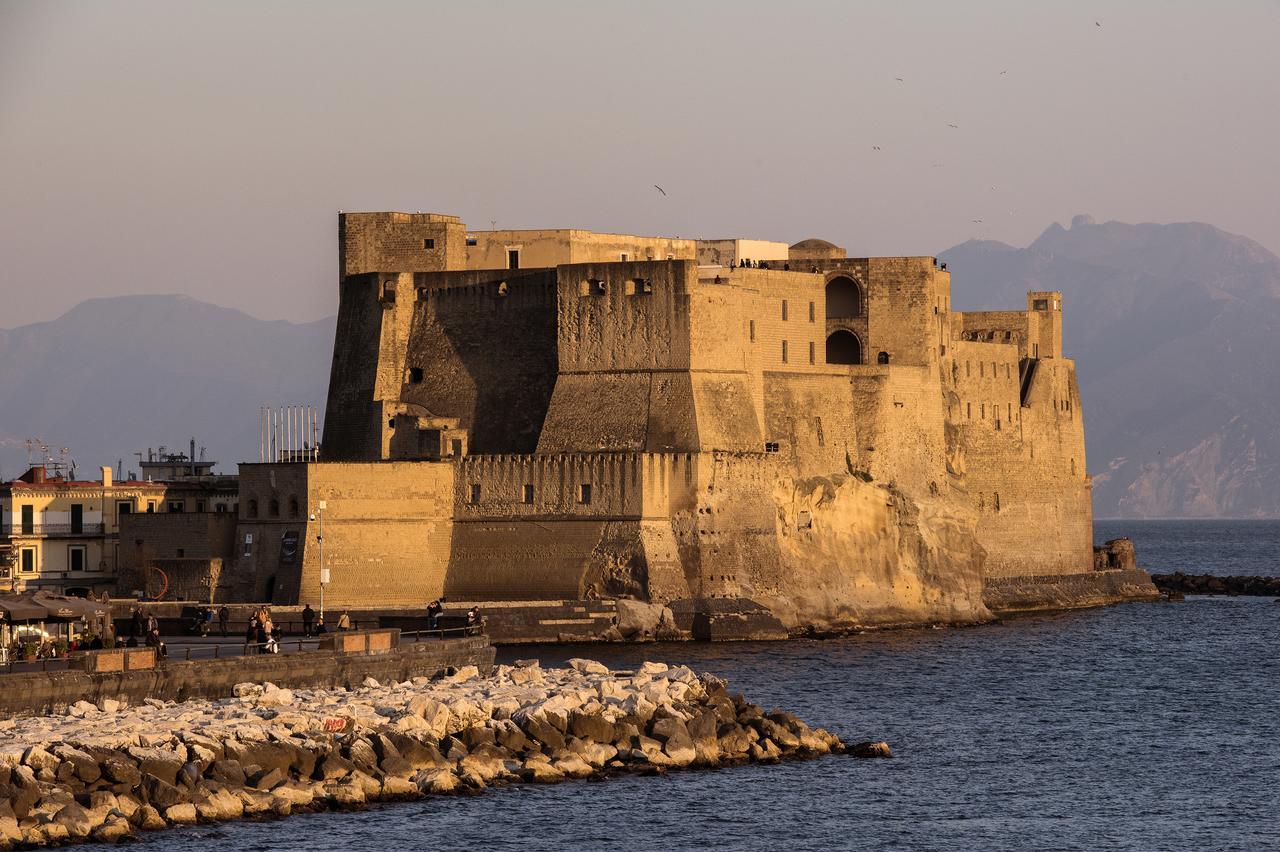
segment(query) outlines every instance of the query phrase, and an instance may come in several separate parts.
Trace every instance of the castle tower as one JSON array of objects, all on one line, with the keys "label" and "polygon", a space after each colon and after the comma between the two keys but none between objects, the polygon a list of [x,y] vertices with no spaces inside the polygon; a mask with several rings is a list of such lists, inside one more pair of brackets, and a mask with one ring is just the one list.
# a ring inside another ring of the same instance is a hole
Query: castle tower
[{"label": "castle tower", "polygon": [[1041,358],[1063,358],[1062,321],[1062,293],[1058,291],[1030,291],[1027,297],[1029,344],[1030,357]]}]

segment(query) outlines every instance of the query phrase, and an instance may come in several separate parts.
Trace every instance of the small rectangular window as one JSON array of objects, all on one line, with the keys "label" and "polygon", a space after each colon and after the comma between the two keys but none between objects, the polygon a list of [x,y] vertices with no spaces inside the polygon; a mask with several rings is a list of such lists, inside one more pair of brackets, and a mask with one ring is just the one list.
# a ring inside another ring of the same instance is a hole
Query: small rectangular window
[{"label": "small rectangular window", "polygon": [[479,503],[481,498],[481,484],[471,484],[470,489],[470,503],[474,505]]},{"label": "small rectangular window", "polygon": [[83,504],[72,504],[70,508],[70,530],[71,534],[78,535],[83,533]]},{"label": "small rectangular window", "polygon": [[811,341],[809,344],[809,364],[815,364],[815,343]]},{"label": "small rectangular window", "polygon": [[816,314],[815,303],[811,301],[808,306],[809,308],[809,322],[815,322],[816,318]]},{"label": "small rectangular window", "polygon": [[781,359],[783,363],[787,363],[788,359],[788,346],[787,341],[783,340],[781,344]]},{"label": "small rectangular window", "polygon": [[531,484],[524,484],[522,487],[521,498],[521,502],[525,504],[532,504],[534,501],[534,486]]},{"label": "small rectangular window", "polygon": [[778,453],[780,446],[778,442],[765,442],[765,453]]},{"label": "small rectangular window", "polygon": [[68,566],[70,571],[79,572],[86,570],[86,551],[84,547],[80,546],[74,546],[69,548],[68,557]]},{"label": "small rectangular window", "polygon": [[465,237],[465,246],[470,247],[475,247],[478,243],[477,238],[473,237]]},{"label": "small rectangular window", "polygon": [[185,509],[185,502],[180,500],[172,500],[167,502],[167,511],[173,513],[182,513]]},{"label": "small rectangular window", "polygon": [[185,558],[185,548],[177,548],[176,553],[177,558]]},{"label": "small rectangular window", "polygon": [[31,505],[23,505],[21,508],[21,533],[24,535],[30,535],[34,534],[34,507]]},{"label": "small rectangular window", "polygon": [[580,485],[578,502],[583,505],[591,504],[592,491],[592,487],[590,483],[584,483]]},{"label": "small rectangular window", "polygon": [[620,262],[627,262],[628,260],[628,254],[626,253],[620,253]]},{"label": "small rectangular window", "polygon": [[520,252],[517,248],[512,250],[508,250],[507,254],[508,258],[508,269],[520,269]]},{"label": "small rectangular window", "polygon": [[781,319],[785,322],[788,318],[788,301],[784,299],[781,303]]},{"label": "small rectangular window", "polygon": [[24,548],[21,552],[21,572],[29,574],[35,572],[35,548]]},{"label": "small rectangular window", "polygon": [[435,248],[435,240],[432,238],[425,238],[423,241],[423,246],[424,250],[431,250]]},{"label": "small rectangular window", "polygon": [[755,324],[754,320],[749,320],[749,341],[754,342],[756,338]]},{"label": "small rectangular window", "polygon": [[419,367],[411,367],[409,373],[410,373],[409,378],[411,384],[417,384],[423,382],[423,368]]}]

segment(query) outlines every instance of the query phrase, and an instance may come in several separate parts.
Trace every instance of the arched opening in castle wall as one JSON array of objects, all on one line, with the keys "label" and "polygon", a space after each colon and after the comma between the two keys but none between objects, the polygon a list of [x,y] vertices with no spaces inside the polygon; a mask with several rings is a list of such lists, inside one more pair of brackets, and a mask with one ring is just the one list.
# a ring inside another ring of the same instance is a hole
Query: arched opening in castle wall
[{"label": "arched opening in castle wall", "polygon": [[862,364],[861,343],[858,337],[850,331],[841,329],[834,332],[828,336],[826,343],[826,362],[830,364]]},{"label": "arched opening in castle wall", "polygon": [[847,276],[840,275],[831,279],[826,285],[826,315],[828,319],[857,317],[863,315],[863,296],[861,288],[856,281]]}]

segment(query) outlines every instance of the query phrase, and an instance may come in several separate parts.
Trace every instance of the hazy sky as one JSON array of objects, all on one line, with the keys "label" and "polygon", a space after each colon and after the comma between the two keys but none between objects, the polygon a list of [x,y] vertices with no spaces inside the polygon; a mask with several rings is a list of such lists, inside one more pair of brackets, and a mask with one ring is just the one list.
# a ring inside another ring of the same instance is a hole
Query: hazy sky
[{"label": "hazy sky", "polygon": [[543,3],[19,2],[0,0],[0,328],[49,319],[91,295],[181,292],[267,318],[314,319],[336,310],[336,210],[419,210],[458,214],[474,228],[567,227],[695,237],[828,238],[859,254],[933,254],[973,236],[1025,244],[1053,221],[1086,211],[1101,221],[1207,221],[1280,250],[1280,1],[1122,2],[750,2]]}]

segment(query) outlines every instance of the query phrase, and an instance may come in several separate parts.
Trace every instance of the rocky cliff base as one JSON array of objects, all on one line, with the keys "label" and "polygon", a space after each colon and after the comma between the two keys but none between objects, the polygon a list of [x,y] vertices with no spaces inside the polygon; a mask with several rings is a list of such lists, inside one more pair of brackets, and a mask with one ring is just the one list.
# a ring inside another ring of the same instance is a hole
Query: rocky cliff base
[{"label": "rocky cliff base", "polygon": [[635,671],[613,671],[594,661],[572,660],[568,669],[542,669],[535,661],[497,668],[491,677],[481,678],[473,666],[436,681],[423,678],[384,686],[371,679],[354,690],[285,690],[270,684],[239,684],[232,698],[174,704],[152,700],[128,709],[113,701],[74,704],[66,716],[0,720],[0,849],[34,847],[80,841],[118,841],[170,826],[363,805],[367,802],[469,792],[510,783],[549,783],[592,776],[804,758],[847,752],[863,757],[889,756],[883,742],[848,747],[836,736],[782,711],[768,712],[727,690],[724,681],[683,668],[648,662]]}]

